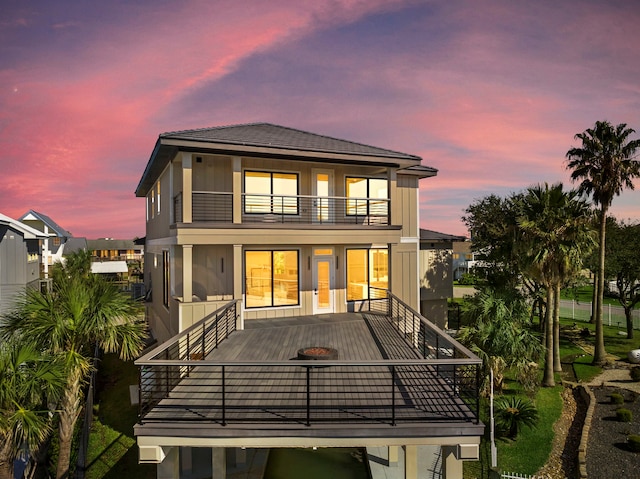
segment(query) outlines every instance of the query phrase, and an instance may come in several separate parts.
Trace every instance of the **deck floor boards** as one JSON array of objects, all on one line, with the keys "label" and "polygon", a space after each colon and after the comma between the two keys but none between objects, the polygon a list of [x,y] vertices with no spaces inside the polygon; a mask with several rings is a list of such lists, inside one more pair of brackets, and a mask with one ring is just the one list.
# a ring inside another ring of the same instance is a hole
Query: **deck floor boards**
[{"label": "deck floor boards", "polygon": [[[329,368],[290,366],[281,366],[282,371],[275,375],[273,367],[226,365],[225,370],[225,420],[230,422],[299,421],[303,424],[307,419],[307,373],[313,390],[309,411],[314,422],[330,421],[359,422],[365,417],[390,417],[393,393],[396,420],[452,420],[452,415],[464,420],[471,418],[470,413],[445,380],[430,366],[397,367],[395,385],[389,366],[333,366]],[[319,346],[337,349],[340,361],[365,361],[391,359],[421,359],[420,355],[383,315],[345,313],[333,315],[307,316],[295,318],[246,321],[244,330],[234,332],[207,356],[207,360],[224,362],[243,361],[285,361],[296,359],[298,349]],[[222,422],[222,374],[220,366],[196,366],[169,395],[146,414],[143,421],[190,421],[205,420],[217,423]]]}]

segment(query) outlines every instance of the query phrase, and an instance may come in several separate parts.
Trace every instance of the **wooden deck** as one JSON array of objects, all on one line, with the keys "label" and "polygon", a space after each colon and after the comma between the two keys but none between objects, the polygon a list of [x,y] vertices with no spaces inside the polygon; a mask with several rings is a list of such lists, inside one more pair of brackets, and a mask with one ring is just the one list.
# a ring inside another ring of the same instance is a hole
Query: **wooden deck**
[{"label": "wooden deck", "polygon": [[[192,368],[171,393],[147,413],[136,428],[136,435],[156,435],[177,428],[188,434],[225,434],[240,430],[245,434],[286,435],[297,429],[324,430],[326,434],[371,434],[371,430],[379,430],[381,435],[441,435],[446,431],[476,435],[483,427],[457,394],[451,380],[433,365],[415,364],[423,357],[394,328],[385,316],[369,313],[343,313],[339,314],[247,321],[244,330],[234,332],[198,365]],[[331,347],[338,350],[339,358],[332,362],[316,361],[303,363],[330,367],[306,367],[297,360],[297,350],[313,346]],[[452,378],[454,366],[449,366]]]}]

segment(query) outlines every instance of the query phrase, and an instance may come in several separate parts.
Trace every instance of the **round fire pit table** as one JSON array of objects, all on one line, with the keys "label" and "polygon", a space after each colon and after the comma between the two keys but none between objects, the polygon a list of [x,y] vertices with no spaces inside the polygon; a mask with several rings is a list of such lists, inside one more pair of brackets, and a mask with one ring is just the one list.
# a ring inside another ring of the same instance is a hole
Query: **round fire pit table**
[{"label": "round fire pit table", "polygon": [[[313,347],[302,348],[298,350],[297,355],[297,359],[313,361],[334,360],[338,359],[338,351],[333,348],[317,346],[311,346]],[[307,367],[326,367],[319,365],[311,365]]]}]

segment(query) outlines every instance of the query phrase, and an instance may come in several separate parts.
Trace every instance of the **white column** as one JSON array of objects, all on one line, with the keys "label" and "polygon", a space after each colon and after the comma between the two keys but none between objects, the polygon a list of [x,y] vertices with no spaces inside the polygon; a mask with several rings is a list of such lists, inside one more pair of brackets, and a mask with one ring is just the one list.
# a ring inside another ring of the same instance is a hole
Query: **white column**
[{"label": "white column", "polygon": [[240,309],[238,317],[238,324],[236,324],[236,329],[240,330],[244,329],[243,312],[242,313],[243,305],[242,299],[243,281],[243,275],[244,277],[243,269],[242,246],[241,244],[233,244],[233,277],[234,291],[233,298],[241,302],[237,305]]},{"label": "white column", "polygon": [[232,186],[233,190],[233,223],[238,224],[242,222],[242,182],[241,157],[233,157],[232,161],[233,177],[233,182]]},{"label": "white column", "polygon": [[183,261],[182,269],[183,277],[182,279],[183,283],[183,303],[192,303],[193,287],[193,281],[192,276],[193,262],[192,258],[193,254],[193,245],[182,245]]},{"label": "white column", "polygon": [[226,479],[226,453],[225,448],[221,447],[213,447],[212,450],[212,479]]},{"label": "white column", "polygon": [[183,182],[182,195],[183,223],[192,223],[192,193],[193,189],[192,178],[192,154],[184,152],[182,154]]},{"label": "white column", "polygon": [[157,465],[157,479],[179,479],[180,475],[179,460],[179,447],[172,447],[170,448],[164,449],[165,457],[161,463]]}]

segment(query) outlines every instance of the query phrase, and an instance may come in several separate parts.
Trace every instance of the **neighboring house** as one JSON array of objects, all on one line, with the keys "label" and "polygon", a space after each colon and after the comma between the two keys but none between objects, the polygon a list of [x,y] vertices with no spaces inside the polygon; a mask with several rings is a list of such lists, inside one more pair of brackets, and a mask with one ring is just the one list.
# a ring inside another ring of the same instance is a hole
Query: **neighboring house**
[{"label": "neighboring house", "polygon": [[46,235],[23,223],[0,213],[0,314],[7,312],[12,306],[17,295],[24,293],[26,287],[39,287],[40,275],[40,243],[45,239]]},{"label": "neighboring house", "polygon": [[95,260],[100,261],[125,261],[128,263],[137,263],[139,267],[144,257],[144,245],[135,240],[107,238],[100,238],[93,240],[87,240],[87,246]]},{"label": "neighboring house", "polygon": [[457,240],[453,242],[453,280],[456,281],[460,280],[463,275],[470,272],[470,264],[474,259],[474,255],[471,251],[471,241],[465,238],[461,240]]},{"label": "neighboring house", "polygon": [[[188,477],[197,461],[212,464],[209,477],[224,478],[228,458],[242,456],[241,448],[335,446],[388,447],[387,465],[398,461],[398,446],[403,446],[406,478],[418,478],[418,457],[444,472],[448,479],[462,478],[462,460],[476,458],[484,427],[478,418],[477,370],[480,360],[417,313],[420,307],[419,179],[436,176],[437,170],[421,165],[421,157],[265,123],[163,133],[159,137],[135,193],[146,200],[145,280],[148,293],[147,321],[160,346],[135,362],[141,366],[140,422],[135,428],[142,462],[158,463],[158,478]],[[341,361],[326,368],[301,367],[300,362],[316,351],[335,359],[336,349]]]},{"label": "neighboring house", "polygon": [[30,209],[19,220],[24,223],[46,235],[42,247],[42,262],[41,275],[45,278],[49,278],[49,268],[56,262],[61,261],[64,253],[65,243],[73,236],[70,232],[61,227],[48,216]]},{"label": "neighboring house", "polygon": [[453,298],[453,252],[454,242],[461,242],[465,240],[464,236],[450,235],[420,228],[420,313],[439,327],[444,329],[448,327],[448,299]]}]

